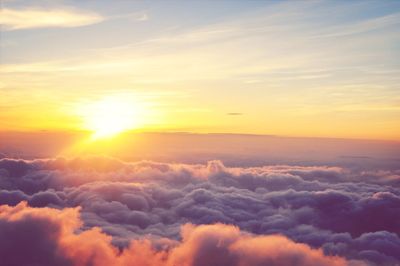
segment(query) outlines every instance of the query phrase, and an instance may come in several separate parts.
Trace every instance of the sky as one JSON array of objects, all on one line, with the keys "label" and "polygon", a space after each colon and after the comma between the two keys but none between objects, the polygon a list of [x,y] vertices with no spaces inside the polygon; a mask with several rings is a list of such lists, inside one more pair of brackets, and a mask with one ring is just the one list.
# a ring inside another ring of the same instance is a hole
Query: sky
[{"label": "sky", "polygon": [[145,132],[244,133],[287,136],[393,140],[400,141],[400,95],[399,91],[400,53],[400,3],[395,1],[123,1],[2,1],[0,59],[0,131],[66,131],[95,130],[99,136],[111,133],[104,130],[105,125],[98,125],[99,120],[114,121],[115,128]]},{"label": "sky", "polygon": [[400,259],[400,1],[222,1],[38,1],[0,0],[0,260],[2,265],[39,266],[222,266],[399,266]]}]

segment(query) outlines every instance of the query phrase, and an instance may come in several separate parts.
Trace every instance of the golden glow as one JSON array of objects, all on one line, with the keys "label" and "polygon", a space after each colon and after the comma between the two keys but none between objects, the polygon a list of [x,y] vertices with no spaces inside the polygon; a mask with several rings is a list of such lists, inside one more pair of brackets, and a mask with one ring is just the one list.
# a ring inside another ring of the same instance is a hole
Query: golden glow
[{"label": "golden glow", "polygon": [[136,104],[128,99],[125,99],[121,96],[115,96],[111,97],[108,97],[96,102],[88,104],[82,107],[80,111],[82,114],[85,128],[93,132],[92,138],[94,139],[107,138],[128,130],[137,128],[140,123],[140,118],[141,112],[138,104]]},{"label": "golden glow", "polygon": [[[304,7],[301,1],[299,7],[303,15],[294,17],[291,5],[279,5],[279,16],[274,16],[276,9],[254,10],[245,14],[221,17],[218,23],[201,19],[198,25],[188,25],[183,17],[174,17],[173,23],[161,14],[156,20],[151,14],[132,12],[123,8],[107,15],[107,8],[100,14],[82,8],[66,8],[61,6],[16,8],[12,5],[3,7],[0,23],[6,32],[0,48],[5,57],[0,66],[0,131],[69,131],[92,130],[94,138],[110,137],[122,131],[130,130],[156,132],[234,133],[267,134],[289,136],[351,138],[400,140],[400,117],[397,62],[400,52],[393,44],[397,41],[398,31],[385,16],[348,17],[344,22],[328,20],[322,32],[317,19],[311,21],[299,19],[314,16],[308,2]],[[165,23],[169,23],[186,26],[165,31]],[[340,37],[340,45],[333,45],[332,40]],[[56,26],[57,30],[41,29]],[[296,50],[292,49],[291,43],[296,43]]]}]

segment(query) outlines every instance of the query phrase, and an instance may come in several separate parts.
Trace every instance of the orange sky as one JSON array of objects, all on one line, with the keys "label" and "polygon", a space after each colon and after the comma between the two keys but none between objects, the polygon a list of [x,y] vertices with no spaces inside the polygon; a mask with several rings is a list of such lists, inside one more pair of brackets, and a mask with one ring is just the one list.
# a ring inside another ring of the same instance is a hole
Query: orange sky
[{"label": "orange sky", "polygon": [[[128,2],[115,6],[111,3],[70,1],[68,6],[51,3],[32,6],[11,1],[4,3],[1,21],[2,26],[0,85],[0,131],[13,131],[56,130],[60,131],[91,130],[97,137],[110,135],[127,130],[168,132],[179,131],[207,133],[212,132],[266,134],[290,136],[356,138],[369,139],[400,140],[399,48],[400,16],[393,11],[395,2],[357,3],[357,9],[350,8],[353,3],[339,2],[298,2],[220,3],[213,9],[212,2],[184,7],[176,4],[173,14],[167,12],[163,3]],[[333,8],[341,15],[336,18],[324,15]]]}]

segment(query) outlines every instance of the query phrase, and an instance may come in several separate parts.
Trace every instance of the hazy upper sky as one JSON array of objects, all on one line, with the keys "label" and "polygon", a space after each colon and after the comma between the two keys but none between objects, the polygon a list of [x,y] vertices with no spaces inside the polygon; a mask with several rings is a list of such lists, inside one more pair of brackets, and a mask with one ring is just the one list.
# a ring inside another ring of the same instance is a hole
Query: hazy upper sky
[{"label": "hazy upper sky", "polygon": [[105,107],[128,106],[121,109],[133,122],[131,129],[146,131],[181,131],[271,134],[292,136],[364,138],[400,140],[400,1],[140,1],[2,1],[1,17],[0,130],[73,130],[90,129],[100,103],[110,100],[114,103]]}]

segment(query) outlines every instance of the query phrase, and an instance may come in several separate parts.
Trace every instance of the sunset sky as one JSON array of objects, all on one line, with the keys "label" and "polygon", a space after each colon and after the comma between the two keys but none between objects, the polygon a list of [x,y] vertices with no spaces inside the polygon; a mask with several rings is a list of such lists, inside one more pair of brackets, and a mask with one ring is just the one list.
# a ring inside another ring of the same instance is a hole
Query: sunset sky
[{"label": "sunset sky", "polygon": [[243,133],[289,136],[400,140],[400,1],[111,1],[2,1],[0,59],[0,131],[96,131],[98,136],[111,134],[103,122],[113,123],[115,129],[150,132]]},{"label": "sunset sky", "polygon": [[295,0],[289,1],[255,0],[137,0],[44,0],[40,1],[0,0],[0,266],[391,266],[400,266],[400,0]]}]

